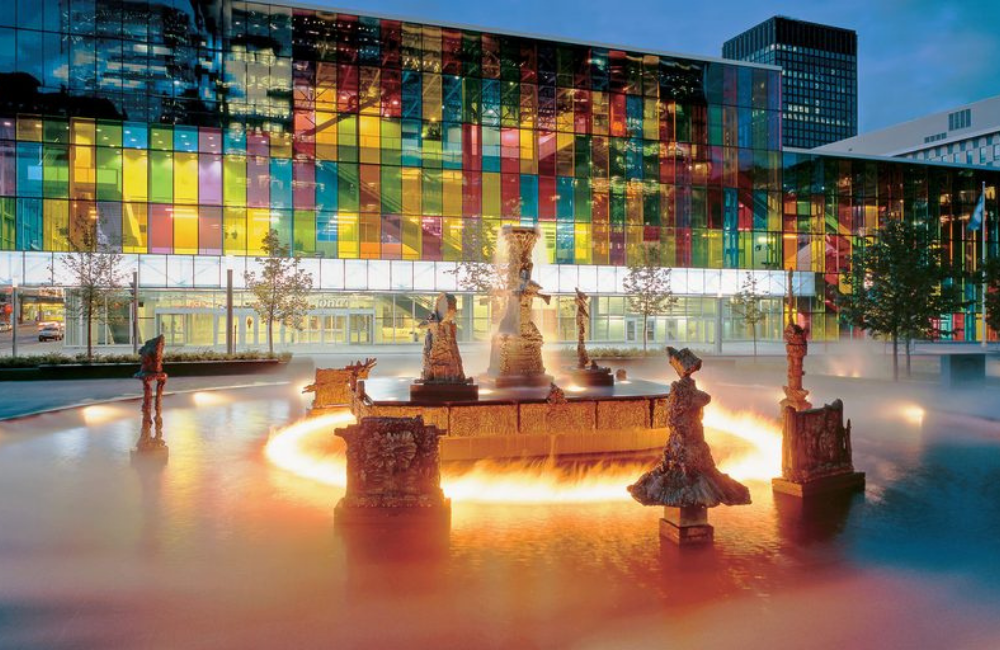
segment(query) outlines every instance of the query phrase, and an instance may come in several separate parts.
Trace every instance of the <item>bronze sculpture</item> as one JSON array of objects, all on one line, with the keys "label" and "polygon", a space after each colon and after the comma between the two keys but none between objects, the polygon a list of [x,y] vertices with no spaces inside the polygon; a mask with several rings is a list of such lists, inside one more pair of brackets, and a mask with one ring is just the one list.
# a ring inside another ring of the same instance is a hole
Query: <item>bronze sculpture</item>
[{"label": "bronze sculpture", "polygon": [[698,389],[692,375],[702,367],[702,361],[687,348],[679,351],[668,346],[669,361],[681,379],[672,383],[667,400],[667,424],[669,435],[660,463],[627,488],[634,499],[644,505],[665,506],[665,517],[661,521],[660,531],[662,535],[681,545],[710,542],[713,536],[713,529],[707,522],[707,508],[723,505],[742,505],[750,503],[750,493],[746,487],[717,469],[709,447],[705,440],[702,420],[704,407],[710,403],[712,397]]},{"label": "bronze sculpture", "polygon": [[595,361],[590,358],[585,346],[586,330],[590,320],[589,296],[575,287],[576,322],[578,335],[577,352],[577,366],[569,371],[575,382],[584,386],[611,386],[615,383],[610,367],[600,367]]},{"label": "bronze sculpture", "polygon": [[[168,376],[163,370],[163,359],[165,340],[162,334],[145,342],[140,350],[141,368],[134,376],[143,382],[142,418],[141,432],[136,449],[133,453],[166,455],[168,448],[162,437],[162,398]],[[155,399],[153,395],[153,383],[156,383]]]},{"label": "bronze sculpture", "polygon": [[372,369],[376,366],[377,362],[375,358],[367,358],[363,361],[358,361],[343,368],[329,369],[316,369],[314,383],[303,388],[302,393],[313,392],[315,395],[310,413],[319,414],[324,410],[350,404],[351,400],[351,393],[359,380],[367,379]]},{"label": "bronze sculpture", "polygon": [[448,401],[474,399],[478,396],[478,387],[465,375],[458,344],[457,326],[455,320],[457,301],[454,295],[447,293],[441,293],[436,300],[434,311],[419,326],[426,331],[423,353],[423,366],[421,377],[412,384],[410,390],[411,398],[435,401]]}]

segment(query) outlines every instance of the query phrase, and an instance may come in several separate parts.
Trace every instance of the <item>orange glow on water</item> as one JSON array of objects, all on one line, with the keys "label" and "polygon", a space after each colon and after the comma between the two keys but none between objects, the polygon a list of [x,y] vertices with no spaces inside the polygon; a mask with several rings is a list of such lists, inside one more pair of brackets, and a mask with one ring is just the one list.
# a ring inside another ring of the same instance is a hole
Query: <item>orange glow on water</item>
[{"label": "orange glow on water", "polygon": [[[458,502],[529,504],[556,503],[590,503],[629,500],[626,488],[654,464],[650,459],[588,465],[569,470],[547,458],[531,461],[482,460],[469,467],[443,466],[442,471],[442,488],[446,495]],[[712,404],[705,412],[706,435],[721,470],[742,481],[767,481],[780,474],[781,438],[777,423],[750,413],[735,413]],[[354,422],[354,417],[346,410],[302,421],[273,432],[265,448],[266,457],[276,466],[299,476],[333,487],[343,488],[346,484],[346,460],[342,441],[333,436],[333,430]]]}]

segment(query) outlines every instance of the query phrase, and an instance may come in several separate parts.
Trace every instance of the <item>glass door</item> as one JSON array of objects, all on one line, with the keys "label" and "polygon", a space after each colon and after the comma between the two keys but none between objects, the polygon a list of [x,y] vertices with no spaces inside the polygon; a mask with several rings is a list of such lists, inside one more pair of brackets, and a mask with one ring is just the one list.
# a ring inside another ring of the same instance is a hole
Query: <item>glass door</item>
[{"label": "glass door", "polygon": [[351,344],[372,344],[373,315],[369,314],[352,314],[349,314],[349,335]]}]

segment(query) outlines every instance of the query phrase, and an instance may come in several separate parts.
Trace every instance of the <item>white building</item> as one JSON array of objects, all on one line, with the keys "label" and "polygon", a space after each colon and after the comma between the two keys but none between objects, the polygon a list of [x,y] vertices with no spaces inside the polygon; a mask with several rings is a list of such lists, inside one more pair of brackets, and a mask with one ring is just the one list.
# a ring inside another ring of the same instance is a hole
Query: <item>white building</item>
[{"label": "white building", "polygon": [[818,152],[892,156],[913,159],[1000,167],[1000,95],[949,110],[937,113],[882,129],[866,133],[816,148]]}]

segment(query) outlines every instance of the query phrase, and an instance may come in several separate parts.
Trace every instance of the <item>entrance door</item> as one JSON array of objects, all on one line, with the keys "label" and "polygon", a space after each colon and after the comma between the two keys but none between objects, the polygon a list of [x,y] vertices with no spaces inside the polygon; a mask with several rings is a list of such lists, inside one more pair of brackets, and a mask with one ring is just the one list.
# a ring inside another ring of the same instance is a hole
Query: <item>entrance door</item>
[{"label": "entrance door", "polygon": [[371,344],[373,340],[373,316],[370,314],[349,314],[349,335],[351,344]]},{"label": "entrance door", "polygon": [[159,315],[157,326],[157,332],[165,337],[165,345],[169,347],[174,346],[184,346],[186,335],[186,314],[172,314],[168,313]]},{"label": "entrance door", "polygon": [[329,344],[347,344],[347,318],[346,314],[334,313],[322,316],[323,324],[323,342]]}]

